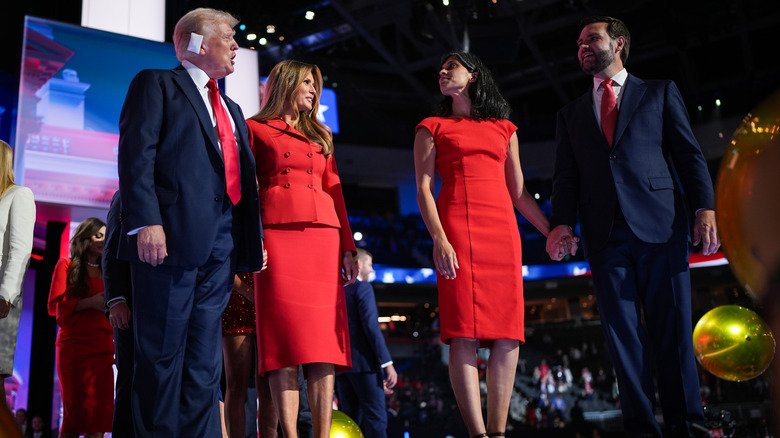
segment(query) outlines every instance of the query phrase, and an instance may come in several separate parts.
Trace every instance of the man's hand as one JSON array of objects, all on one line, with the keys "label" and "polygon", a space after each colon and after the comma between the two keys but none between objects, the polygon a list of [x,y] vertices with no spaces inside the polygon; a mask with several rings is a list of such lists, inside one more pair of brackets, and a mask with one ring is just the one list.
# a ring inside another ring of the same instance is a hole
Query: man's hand
[{"label": "man's hand", "polygon": [[121,329],[126,329],[130,328],[131,316],[131,312],[127,303],[122,301],[116,304],[110,309],[109,314],[109,321],[114,328]]},{"label": "man's hand", "polygon": [[8,313],[9,313],[12,306],[10,302],[0,299],[0,319],[7,317]]},{"label": "man's hand", "polygon": [[384,368],[386,376],[384,380],[384,386],[387,394],[387,392],[389,389],[391,394],[393,392],[390,390],[396,386],[398,377],[397,373],[392,364],[391,364]]},{"label": "man's hand", "polygon": [[148,263],[155,267],[163,262],[167,256],[166,237],[162,225],[151,225],[139,230],[137,238],[137,246],[139,259],[143,262]]},{"label": "man's hand", "polygon": [[698,212],[694,226],[693,244],[698,245],[700,241],[702,244],[702,253],[705,255],[710,255],[714,253],[719,249],[721,244],[718,233],[715,211],[710,209],[703,209]]}]

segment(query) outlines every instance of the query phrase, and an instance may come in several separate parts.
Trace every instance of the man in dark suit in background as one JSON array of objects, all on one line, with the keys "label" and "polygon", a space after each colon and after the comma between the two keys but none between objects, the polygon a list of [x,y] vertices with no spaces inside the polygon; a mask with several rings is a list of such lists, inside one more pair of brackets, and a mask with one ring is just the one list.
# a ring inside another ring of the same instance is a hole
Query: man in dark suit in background
[{"label": "man in dark suit in background", "polygon": [[349,327],[352,366],[350,370],[336,375],[336,392],[340,410],[357,422],[366,438],[387,438],[387,415],[385,399],[385,388],[392,389],[397,384],[397,374],[378,323],[378,313],[373,289],[369,281],[370,274],[374,272],[372,264],[372,255],[360,247],[355,258],[358,268],[358,282],[345,286],[345,293]]},{"label": "man in dark suit in background", "polygon": [[579,217],[585,253],[590,265],[603,328],[619,384],[625,431],[628,436],[663,436],[655,415],[654,371],[668,436],[691,436],[703,419],[696,366],[692,343],[691,295],[688,254],[690,224],[693,220],[693,245],[701,243],[704,255],[713,254],[720,246],[715,217],[713,188],[706,161],[690,127],[687,112],[677,87],[670,81],[645,81],[627,73],[623,66],[629,53],[630,35],[624,23],[611,17],[593,17],[583,20],[578,43],[581,68],[593,77],[593,85],[586,94],[564,107],[558,114],[556,139],[557,153],[553,183],[551,228],[547,248],[550,257],[559,261],[567,252],[576,253],[577,243],[572,231]]},{"label": "man in dark suit in background", "polygon": [[135,341],[135,362],[131,405],[136,437],[209,437],[222,436],[218,400],[221,359],[221,317],[229,298],[234,272],[252,272],[261,269],[263,252],[254,160],[250,150],[244,115],[238,106],[219,91],[215,82],[233,72],[237,46],[234,37],[237,20],[228,13],[201,7],[184,15],[175,26],[173,40],[181,66],[171,70],[143,70],[132,81],[120,116],[118,165],[121,202],[123,212],[122,233],[130,237],[119,241],[119,257],[130,262],[133,292],[132,316]]},{"label": "man in dark suit in background", "polygon": [[131,438],[135,437],[131,412],[130,397],[132,385],[134,357],[133,353],[134,347],[131,312],[132,302],[132,292],[129,262],[117,259],[119,240],[130,238],[121,232],[122,212],[119,191],[117,191],[112,198],[106,220],[106,234],[102,256],[102,262],[106,309],[106,313],[113,328],[115,349],[115,358],[117,370],[112,432],[112,438]]}]

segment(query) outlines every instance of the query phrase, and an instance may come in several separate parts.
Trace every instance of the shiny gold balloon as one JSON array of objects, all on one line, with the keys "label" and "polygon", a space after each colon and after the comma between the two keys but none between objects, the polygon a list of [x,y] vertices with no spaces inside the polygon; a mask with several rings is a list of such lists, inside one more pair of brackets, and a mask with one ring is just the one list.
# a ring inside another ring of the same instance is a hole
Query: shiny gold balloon
[{"label": "shiny gold balloon", "polygon": [[778,90],[747,115],[733,136],[730,144],[723,156],[719,172],[716,194],[716,212],[723,249],[733,271],[743,286],[757,298],[762,298],[772,278],[776,281],[780,276],[780,191],[780,110],[780,90]]},{"label": "shiny gold balloon", "polygon": [[363,438],[364,436],[361,430],[355,421],[341,411],[337,410],[333,410],[332,421],[330,434],[330,438]]},{"label": "shiny gold balloon", "polygon": [[695,326],[693,333],[694,352],[700,364],[711,373],[723,379],[733,381],[744,381],[757,377],[767,369],[773,357],[775,349],[775,340],[767,323],[758,315],[750,309],[734,305],[723,305],[715,308],[706,313]]}]

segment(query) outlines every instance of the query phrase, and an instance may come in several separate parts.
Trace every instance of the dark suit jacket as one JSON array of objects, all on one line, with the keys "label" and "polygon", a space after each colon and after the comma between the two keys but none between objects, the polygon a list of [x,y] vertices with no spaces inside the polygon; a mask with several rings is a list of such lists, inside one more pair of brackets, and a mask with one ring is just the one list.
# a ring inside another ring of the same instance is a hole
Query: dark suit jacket
[{"label": "dark suit jacket", "polygon": [[[150,225],[162,225],[166,234],[168,256],[164,261],[165,265],[191,268],[203,265],[209,256],[217,231],[217,219],[222,213],[226,192],[223,161],[216,134],[203,99],[185,68],[180,66],[172,70],[143,70],[131,82],[120,117],[120,131],[118,163],[121,201],[124,210],[123,233]],[[233,236],[237,258],[237,272],[258,271],[262,265],[261,228],[254,159],[250,150],[244,117],[238,105],[223,94],[222,96],[236,125],[241,175],[241,200],[234,208]],[[119,254],[123,260],[138,261],[135,234],[125,242],[120,239]]]},{"label": "dark suit jacket", "polygon": [[[124,297],[128,305],[132,309],[132,292],[129,263],[125,261],[117,259],[118,249],[120,239],[128,240],[130,238],[121,232],[121,206],[119,190],[113,196],[106,219],[106,233],[102,256],[102,261],[105,301],[106,305],[113,299],[120,297]],[[106,313],[108,313],[108,307],[106,306]]]},{"label": "dark suit jacket", "polygon": [[352,358],[352,369],[346,372],[374,372],[379,370],[381,364],[391,361],[391,358],[378,323],[378,312],[373,289],[370,283],[358,281],[353,284],[344,287],[349,326],[350,343]]},{"label": "dark suit jacket", "polygon": [[574,227],[579,217],[586,256],[603,248],[609,237],[618,204],[629,226],[636,236],[647,243],[663,243],[675,237],[686,238],[696,208],[715,208],[712,183],[703,154],[691,130],[687,112],[677,86],[672,81],[645,81],[629,74],[623,88],[613,147],[609,146],[597,123],[593,108],[592,90],[566,106],[558,114],[556,140],[558,146],[553,184],[551,228],[562,224]]}]

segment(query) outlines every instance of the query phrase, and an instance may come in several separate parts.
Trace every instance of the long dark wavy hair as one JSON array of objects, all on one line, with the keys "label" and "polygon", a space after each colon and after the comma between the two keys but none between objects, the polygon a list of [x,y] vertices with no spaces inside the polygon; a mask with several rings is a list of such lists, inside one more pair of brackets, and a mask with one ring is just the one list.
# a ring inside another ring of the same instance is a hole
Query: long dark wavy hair
[{"label": "long dark wavy hair", "polygon": [[[101,228],[107,225],[101,220],[94,217],[90,217],[81,222],[78,226],[70,242],[71,264],[67,276],[67,281],[68,287],[66,294],[71,298],[81,298],[86,296],[89,291],[88,275],[86,267],[87,259],[87,251],[91,243],[91,238],[99,232]],[[98,258],[98,264],[101,264],[101,258]]]},{"label": "long dark wavy hair", "polygon": [[[444,55],[441,59],[440,66],[450,57],[454,57],[471,73],[477,72],[476,81],[469,86],[468,92],[471,103],[471,117],[477,119],[507,119],[512,109],[500,92],[491,72],[477,56],[469,52],[457,51]],[[452,113],[452,100],[451,96],[445,96],[443,100],[434,108],[434,116],[449,117]]]}]

